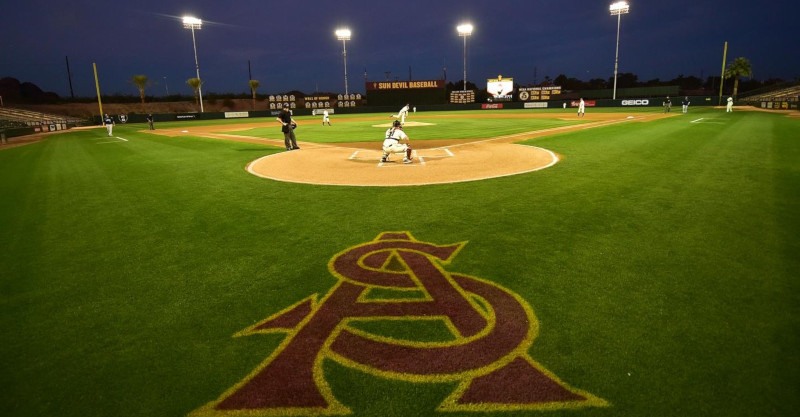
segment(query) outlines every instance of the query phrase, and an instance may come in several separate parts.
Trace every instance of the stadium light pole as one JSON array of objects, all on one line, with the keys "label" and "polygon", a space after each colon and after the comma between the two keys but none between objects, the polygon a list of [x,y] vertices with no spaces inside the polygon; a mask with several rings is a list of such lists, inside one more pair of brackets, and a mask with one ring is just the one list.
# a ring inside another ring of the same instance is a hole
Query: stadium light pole
[{"label": "stadium light pole", "polygon": [[346,41],[351,39],[351,31],[346,28],[340,28],[335,31],[337,38],[343,42],[343,51],[344,69],[345,91],[345,95],[349,94],[348,93],[348,82],[347,71],[346,48]]},{"label": "stadium light pole", "polygon": [[464,38],[463,61],[463,66],[464,72],[463,77],[463,91],[466,91],[467,74],[466,67],[466,45],[467,37],[471,35],[473,30],[473,26],[469,23],[465,23],[458,26],[457,27],[458,34]]},{"label": "stadium light pole", "polygon": [[618,22],[615,59],[614,76],[613,96],[612,99],[616,100],[617,73],[618,71],[619,41],[620,34],[621,15],[629,13],[629,4],[625,1],[619,1],[610,5],[610,14],[618,16]]},{"label": "stadium light pole", "polygon": [[[196,67],[196,71],[197,79],[200,80],[199,67],[199,63],[197,53],[195,34],[195,29],[200,30],[203,20],[188,16],[184,16],[183,19],[183,26],[187,29],[191,29]],[[204,112],[203,106],[202,89],[202,80],[198,87],[200,106],[201,113]]]}]

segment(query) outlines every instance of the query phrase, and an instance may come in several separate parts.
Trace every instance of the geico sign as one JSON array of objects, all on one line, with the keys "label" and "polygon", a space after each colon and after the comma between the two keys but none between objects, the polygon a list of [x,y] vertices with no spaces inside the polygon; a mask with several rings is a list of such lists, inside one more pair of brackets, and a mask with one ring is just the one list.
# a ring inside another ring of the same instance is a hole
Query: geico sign
[{"label": "geico sign", "polygon": [[641,99],[643,100],[622,100],[621,104],[624,106],[645,106],[649,105],[649,100],[645,99]]}]

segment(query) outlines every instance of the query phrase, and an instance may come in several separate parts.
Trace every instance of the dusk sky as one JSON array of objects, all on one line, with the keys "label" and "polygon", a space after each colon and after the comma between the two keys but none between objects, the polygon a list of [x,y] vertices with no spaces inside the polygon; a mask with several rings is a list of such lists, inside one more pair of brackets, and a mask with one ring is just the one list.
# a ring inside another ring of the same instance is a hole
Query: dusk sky
[{"label": "dusk sky", "polygon": [[[191,33],[182,27],[180,16],[192,15],[203,20],[203,28],[196,32],[200,71],[205,93],[248,93],[248,59],[252,70],[252,78],[260,81],[259,94],[299,91],[345,92],[341,41],[337,41],[333,30],[345,25],[354,33],[346,45],[349,91],[364,93],[364,71],[370,81],[395,80],[415,80],[442,79],[455,81],[463,79],[463,39],[456,33],[456,25],[469,20],[476,28],[467,41],[467,79],[481,86],[498,75],[514,78],[516,84],[528,84],[561,74],[584,80],[613,77],[617,19],[609,15],[610,0],[478,0],[334,1],[201,0],[116,2],[31,0],[23,1],[0,0],[0,77],[13,77],[68,98],[70,93],[65,60],[68,56],[75,96],[95,96],[92,63],[97,63],[102,94],[139,94],[129,81],[136,73],[148,76],[155,84],[147,90],[147,95],[193,94],[185,80],[196,76]],[[621,17],[619,71],[636,73],[640,81],[673,79],[680,74],[704,78],[721,73],[724,42],[728,41],[728,61],[740,56],[749,59],[756,79],[779,78],[792,79],[800,76],[800,1],[688,0],[631,0],[629,13]]]}]

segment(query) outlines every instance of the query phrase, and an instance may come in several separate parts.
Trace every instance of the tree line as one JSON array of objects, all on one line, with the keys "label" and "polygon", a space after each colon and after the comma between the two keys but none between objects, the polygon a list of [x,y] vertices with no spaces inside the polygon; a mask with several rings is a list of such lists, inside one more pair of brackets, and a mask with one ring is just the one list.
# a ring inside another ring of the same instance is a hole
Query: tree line
[{"label": "tree line", "polygon": [[[678,86],[681,91],[688,94],[719,91],[721,76],[710,76],[703,80],[697,77],[680,75],[670,80],[653,79],[641,82],[635,73],[618,73],[617,78],[617,88],[653,87],[658,86]],[[0,94],[6,102],[39,103],[80,102],[91,101],[97,98],[91,97],[70,99],[62,98],[55,93],[42,91],[38,86],[29,82],[21,82],[15,78],[5,77],[0,80]],[[752,77],[753,73],[750,62],[746,58],[740,57],[729,62],[724,72],[724,79],[733,79],[733,84],[726,83],[725,93],[735,96],[739,93],[785,83],[784,79],[772,78],[761,80]],[[577,91],[609,89],[613,84],[613,77],[584,80],[560,74],[554,78],[545,75],[543,81],[528,85],[520,85],[520,87],[553,86],[561,86],[564,91]],[[138,99],[143,104],[147,101],[181,101],[186,98],[180,94],[166,97],[147,96],[147,90],[154,85],[147,75],[138,74],[130,76],[129,83],[135,87],[139,94]],[[206,98],[252,98],[254,109],[257,101],[257,90],[260,85],[259,80],[249,80],[248,85],[252,94],[227,94],[209,93]],[[185,81],[193,89],[195,102],[199,105],[199,95],[203,82],[197,78],[190,78]],[[103,96],[104,100],[110,100],[116,102],[135,102],[137,97],[131,95],[118,94],[109,96]],[[464,80],[459,80],[446,83],[446,93],[464,88]],[[465,88],[476,91],[476,99],[482,102],[480,95],[486,88],[467,81]],[[304,96],[303,92],[293,91],[295,95]]]}]

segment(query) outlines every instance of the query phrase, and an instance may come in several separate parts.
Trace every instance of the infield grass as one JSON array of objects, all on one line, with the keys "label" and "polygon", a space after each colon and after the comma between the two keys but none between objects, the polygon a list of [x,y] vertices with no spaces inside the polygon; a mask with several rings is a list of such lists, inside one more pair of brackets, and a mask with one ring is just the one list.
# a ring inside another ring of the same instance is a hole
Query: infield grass
[{"label": "infield grass", "polygon": [[[247,375],[283,341],[281,334],[232,337],[235,333],[315,293],[324,295],[336,282],[327,269],[328,260],[342,249],[372,240],[383,231],[407,230],[422,241],[443,244],[469,242],[446,269],[496,282],[528,301],[539,321],[539,333],[528,354],[565,383],[607,400],[611,406],[568,411],[443,413],[447,416],[656,416],[790,416],[800,407],[800,299],[798,291],[800,212],[800,119],[769,113],[694,109],[689,115],[642,123],[627,123],[526,141],[564,156],[555,167],[533,173],[469,183],[413,187],[331,187],[274,182],[247,174],[246,163],[279,150],[271,146],[190,137],[165,138],[137,132],[143,126],[117,126],[114,133],[128,141],[107,138],[101,129],[70,132],[39,143],[0,151],[0,385],[0,416],[182,416],[215,399]],[[456,385],[402,382],[370,376],[328,360],[322,368],[336,398],[360,416],[428,416]],[[434,118],[439,125],[407,129],[410,137],[454,138],[459,128],[479,135],[505,128],[505,121],[481,119],[449,125]],[[373,323],[361,327],[366,331],[425,340],[448,340],[434,324],[412,332]],[[355,141],[383,130],[358,123],[333,141]],[[509,131],[560,122],[554,119],[509,122]],[[316,127],[303,123],[298,140],[315,138]]]}]

